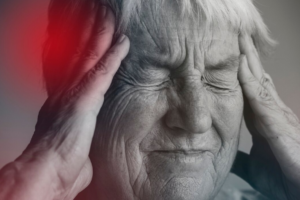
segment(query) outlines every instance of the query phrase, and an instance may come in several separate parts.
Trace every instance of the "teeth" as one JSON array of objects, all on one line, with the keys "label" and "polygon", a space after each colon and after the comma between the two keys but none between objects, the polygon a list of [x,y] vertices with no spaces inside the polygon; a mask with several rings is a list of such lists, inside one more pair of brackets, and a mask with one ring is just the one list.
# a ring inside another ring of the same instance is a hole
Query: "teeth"
[{"label": "teeth", "polygon": [[193,163],[200,162],[198,161],[202,158],[203,152],[191,153],[185,154],[187,153],[177,152],[160,152],[159,155],[165,157],[174,161],[178,161],[184,163]]},{"label": "teeth", "polygon": [[197,157],[193,156],[184,155],[177,158],[180,162],[181,161],[188,163],[192,163],[196,162],[196,158]]}]

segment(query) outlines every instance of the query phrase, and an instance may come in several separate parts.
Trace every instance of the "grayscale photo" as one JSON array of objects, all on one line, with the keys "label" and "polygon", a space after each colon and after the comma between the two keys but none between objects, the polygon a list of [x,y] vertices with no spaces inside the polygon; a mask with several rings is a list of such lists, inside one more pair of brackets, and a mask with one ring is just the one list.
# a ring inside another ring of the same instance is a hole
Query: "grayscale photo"
[{"label": "grayscale photo", "polygon": [[300,58],[300,1],[295,0],[73,0],[0,0],[0,200],[300,200]]}]

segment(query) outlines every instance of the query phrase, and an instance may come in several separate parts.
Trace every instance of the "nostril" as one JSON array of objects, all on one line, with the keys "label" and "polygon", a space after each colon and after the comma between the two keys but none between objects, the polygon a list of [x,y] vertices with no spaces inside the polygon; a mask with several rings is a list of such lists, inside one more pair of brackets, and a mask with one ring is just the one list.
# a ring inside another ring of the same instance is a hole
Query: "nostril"
[{"label": "nostril", "polygon": [[185,109],[183,110],[179,108],[174,108],[167,113],[164,118],[164,122],[167,127],[171,129],[172,129],[173,134],[199,134],[207,132],[211,127],[212,125],[212,120],[209,112],[205,109],[200,109],[194,108],[194,111],[189,110]]},{"label": "nostril", "polygon": [[182,129],[181,126],[181,121],[180,117],[177,116],[179,115],[176,110],[172,109],[174,110],[171,110],[165,115],[164,120],[165,123],[168,128],[175,129]]},{"label": "nostril", "polygon": [[191,133],[189,134],[198,133],[205,133],[211,127],[212,123],[211,115],[209,107],[209,104],[206,92],[203,89],[203,85],[200,80],[205,82],[205,76],[191,76],[186,79],[182,79],[183,83],[179,83],[183,88],[174,92],[177,95],[171,96],[172,102],[172,106],[169,107],[165,117],[167,118],[165,122],[169,128],[171,128],[175,131],[180,132]]}]

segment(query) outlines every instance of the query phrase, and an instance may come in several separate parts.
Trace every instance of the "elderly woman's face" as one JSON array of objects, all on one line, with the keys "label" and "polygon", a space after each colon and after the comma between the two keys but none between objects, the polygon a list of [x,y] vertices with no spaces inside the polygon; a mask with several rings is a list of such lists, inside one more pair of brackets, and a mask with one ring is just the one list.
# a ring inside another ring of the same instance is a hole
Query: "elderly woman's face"
[{"label": "elderly woman's face", "polygon": [[239,54],[238,35],[228,29],[225,25],[207,36],[204,24],[191,18],[178,16],[178,7],[167,0],[163,14],[157,15],[151,6],[143,10],[139,21],[131,24],[129,37],[131,41],[131,48],[130,53],[124,61],[106,97],[105,103],[100,113],[96,132],[92,147],[91,157],[94,169],[93,185],[96,195],[100,199],[110,199],[173,200],[181,199],[188,200],[210,199],[218,190],[228,174],[237,150],[242,113],[243,101],[241,89],[238,82],[237,75],[239,63]]}]

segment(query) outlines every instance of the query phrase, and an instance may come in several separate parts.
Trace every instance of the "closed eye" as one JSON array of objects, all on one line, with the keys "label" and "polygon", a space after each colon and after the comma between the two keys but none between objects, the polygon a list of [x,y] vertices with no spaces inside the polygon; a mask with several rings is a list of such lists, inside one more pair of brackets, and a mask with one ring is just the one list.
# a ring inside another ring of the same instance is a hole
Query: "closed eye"
[{"label": "closed eye", "polygon": [[236,77],[234,81],[231,77],[226,77],[222,76],[222,79],[218,77],[212,75],[208,73],[204,73],[204,74],[201,79],[202,79],[203,84],[208,91],[211,91],[215,93],[222,94],[227,94],[236,91],[238,84]]}]

